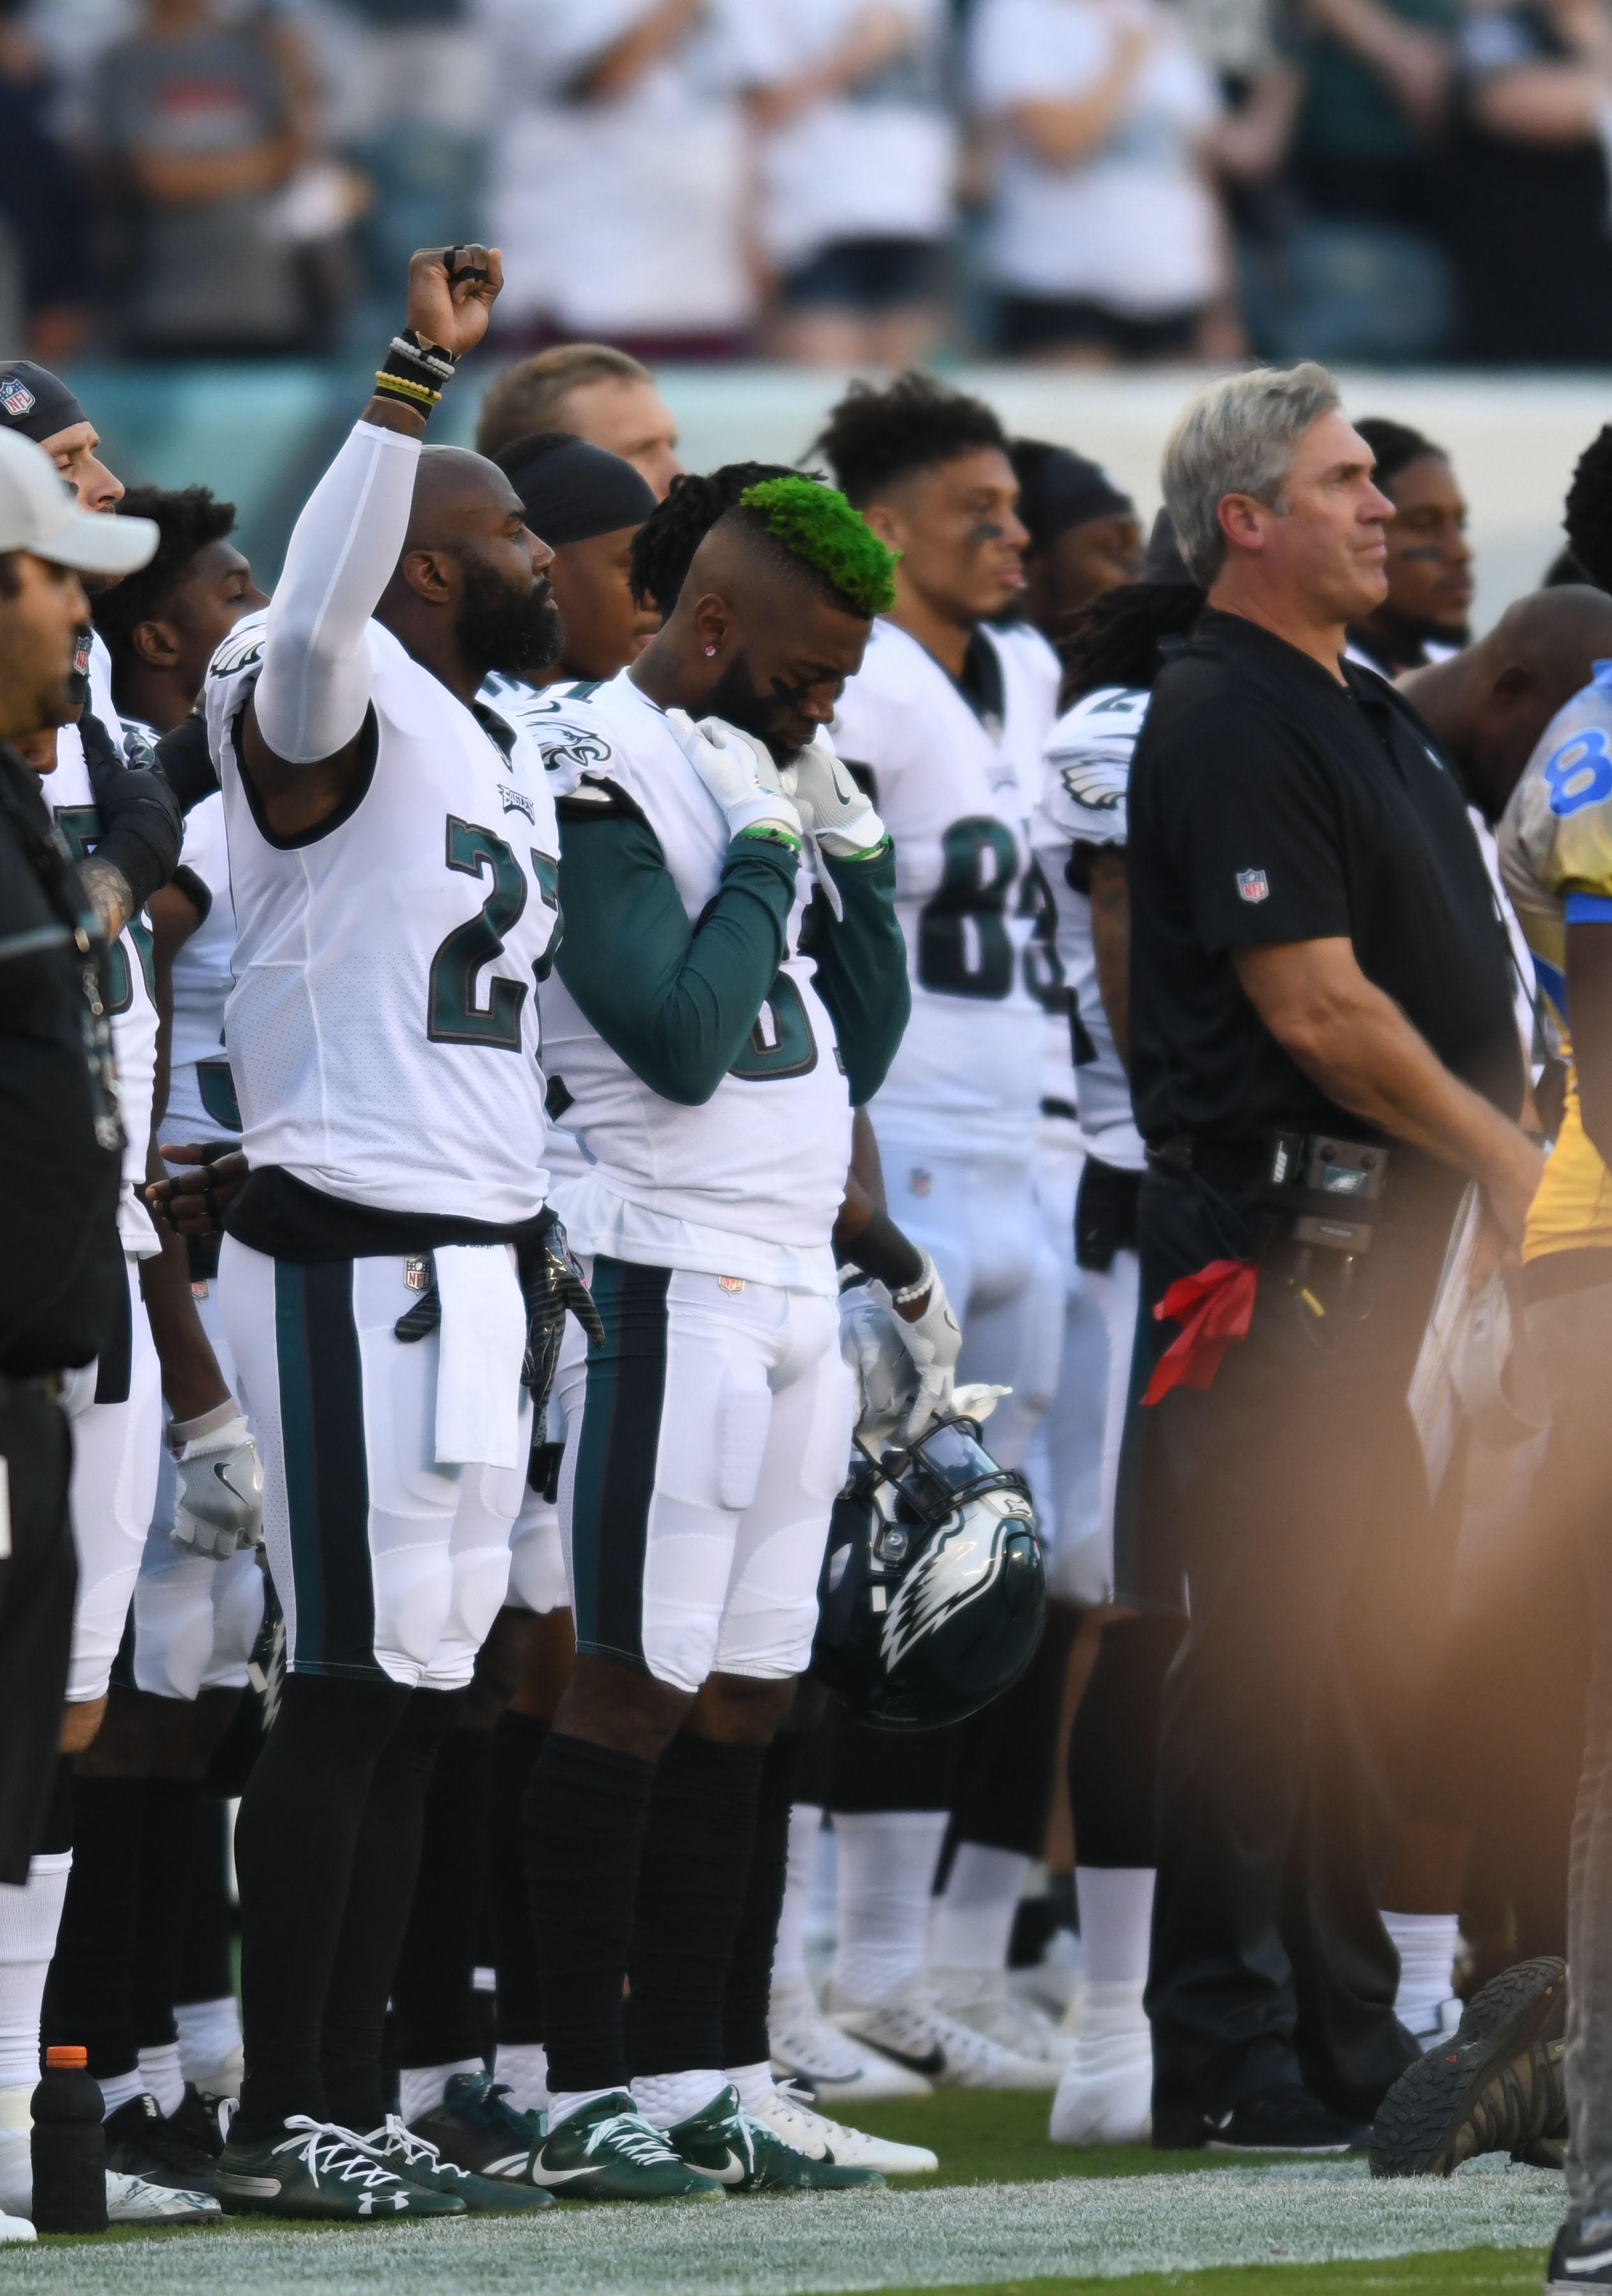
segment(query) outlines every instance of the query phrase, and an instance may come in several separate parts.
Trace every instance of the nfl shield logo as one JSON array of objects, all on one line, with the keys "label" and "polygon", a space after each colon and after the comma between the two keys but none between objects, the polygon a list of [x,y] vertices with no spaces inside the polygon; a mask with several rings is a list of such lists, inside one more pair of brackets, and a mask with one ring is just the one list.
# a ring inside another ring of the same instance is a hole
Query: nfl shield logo
[{"label": "nfl shield logo", "polygon": [[1239,896],[1245,902],[1254,903],[1262,902],[1269,896],[1269,887],[1266,874],[1263,870],[1246,869],[1238,872],[1236,881]]},{"label": "nfl shield logo", "polygon": [[12,420],[19,420],[29,413],[36,404],[35,396],[20,377],[13,374],[0,381],[0,406]]}]

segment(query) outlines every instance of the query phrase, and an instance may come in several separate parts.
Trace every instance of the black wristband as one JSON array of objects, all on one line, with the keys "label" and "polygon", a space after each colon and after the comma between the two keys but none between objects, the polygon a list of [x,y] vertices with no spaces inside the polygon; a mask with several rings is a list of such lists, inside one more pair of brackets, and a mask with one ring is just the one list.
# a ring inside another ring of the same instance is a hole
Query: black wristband
[{"label": "black wristband", "polygon": [[851,1261],[893,1292],[907,1288],[917,1280],[923,1270],[923,1255],[884,1210],[874,1210],[865,1226],[835,1254],[843,1261]]}]

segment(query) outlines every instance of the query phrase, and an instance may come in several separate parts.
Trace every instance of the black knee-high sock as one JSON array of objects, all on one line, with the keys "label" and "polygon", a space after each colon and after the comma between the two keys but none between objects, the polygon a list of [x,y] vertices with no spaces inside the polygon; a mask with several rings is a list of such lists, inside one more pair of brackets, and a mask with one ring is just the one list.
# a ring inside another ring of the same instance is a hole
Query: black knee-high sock
[{"label": "black knee-high sock", "polygon": [[653,1764],[551,1729],[532,1767],[524,1809],[528,1877],[539,1958],[550,2090],[557,2093],[623,2087],[627,2078],[621,1995],[629,1967],[641,1850],[655,1772]]},{"label": "black knee-high sock", "polygon": [[75,1776],[71,1787],[74,1857],[47,1986],[43,2023],[45,2042],[84,2045],[88,2053],[88,2068],[98,2079],[132,2072],[138,2061],[133,1997],[136,1927],[131,1915],[136,1901],[146,1783],[144,1779]]},{"label": "black knee-high sock", "polygon": [[548,1722],[506,1709],[492,1732],[488,1797],[488,1886],[497,1986],[497,2037],[504,2045],[531,2046],[543,2040],[541,1993],[524,1858],[522,1812],[530,1774],[549,1728]]},{"label": "black knee-high sock", "polygon": [[331,1975],[321,2039],[320,2060],[329,2112],[339,2124],[365,2134],[379,2126],[387,2110],[380,2057],[385,2013],[410,1915],[420,1860],[425,1800],[440,1749],[463,1709],[465,1693],[417,1690],[409,1695],[401,1718],[375,1764],[352,1863],[346,1907]]},{"label": "black knee-high sock", "polygon": [[443,1738],[424,1806],[422,1841],[410,1917],[392,1986],[399,2062],[404,2067],[432,2066],[481,2056],[473,1986],[485,1888],[489,1782],[493,1734],[460,1726]]},{"label": "black knee-high sock", "polygon": [[134,2031],[140,2048],[155,2047],[174,2042],[177,2032],[173,2016],[185,1925],[192,1894],[192,1870],[195,1841],[193,1814],[196,1791],[191,1781],[152,1778],[146,1782],[141,1847],[132,1997]]},{"label": "black knee-high sock", "polygon": [[176,2005],[219,2000],[234,1990],[231,1948],[233,1923],[228,1888],[226,1842],[227,1821],[225,1803],[199,1791],[193,1792],[189,1811],[190,1847],[187,1861],[189,1899],[179,1930],[174,2000]]},{"label": "black knee-high sock", "polygon": [[765,1748],[718,1743],[686,1730],[675,1736],[659,1765],[646,1835],[634,1923],[627,2024],[628,2060],[634,2076],[720,2067],[725,2063],[724,1997],[753,1858]]},{"label": "black knee-high sock", "polygon": [[246,2072],[234,2131],[244,2140],[269,2136],[291,2114],[329,2119],[320,2065],[321,2031],[364,1814],[376,1763],[407,1706],[410,1693],[386,1680],[361,1681],[292,1675],[285,1681],[280,1709],[242,1797],[234,1850],[242,1905],[242,2002]]},{"label": "black knee-high sock", "polygon": [[736,2068],[761,2063],[769,2058],[768,2014],[773,1959],[786,1877],[790,1815],[801,1767],[804,1742],[797,1733],[782,1732],[767,1751],[757,1805],[754,1841],[743,1906],[730,1958],[724,1999],[724,2067]]}]

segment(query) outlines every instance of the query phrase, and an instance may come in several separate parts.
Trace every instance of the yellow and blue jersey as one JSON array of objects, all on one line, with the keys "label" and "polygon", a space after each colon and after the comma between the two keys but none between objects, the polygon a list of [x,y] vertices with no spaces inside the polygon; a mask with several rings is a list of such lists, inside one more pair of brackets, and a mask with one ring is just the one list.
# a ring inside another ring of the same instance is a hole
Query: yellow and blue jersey
[{"label": "yellow and blue jersey", "polygon": [[1566,1109],[1558,1141],[1529,1214],[1522,1254],[1526,1260],[1568,1250],[1612,1245],[1612,1175],[1583,1127],[1572,1055],[1566,970],[1567,929],[1575,923],[1612,922],[1612,660],[1596,663],[1592,681],[1560,710],[1547,727],[1511,797],[1498,832],[1502,879],[1531,949],[1548,1041],[1569,1070]]}]

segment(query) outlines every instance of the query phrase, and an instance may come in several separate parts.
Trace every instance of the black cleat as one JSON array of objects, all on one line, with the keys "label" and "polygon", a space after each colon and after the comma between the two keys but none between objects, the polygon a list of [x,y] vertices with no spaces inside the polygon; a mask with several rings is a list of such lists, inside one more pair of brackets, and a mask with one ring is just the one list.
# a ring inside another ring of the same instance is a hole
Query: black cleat
[{"label": "black cleat", "polygon": [[107,2169],[173,2189],[213,2194],[217,2155],[179,2122],[164,2118],[150,2093],[141,2093],[109,2115],[104,2125]]},{"label": "black cleat", "polygon": [[167,2118],[168,2128],[183,2135],[216,2160],[222,2153],[236,2099],[199,2090],[193,2084],[186,2083],[182,2102]]},{"label": "black cleat", "polygon": [[519,2112],[508,2103],[509,2088],[484,2074],[450,2075],[442,2101],[409,2124],[412,2133],[434,2147],[444,2161],[476,2176],[528,2182],[531,2159],[543,2136],[539,2115]]},{"label": "black cleat", "polygon": [[1410,2065],[1385,2097],[1372,2130],[1370,2164],[1373,2176],[1450,2175],[1462,2161],[1495,2151],[1527,2158],[1541,2141],[1564,2137],[1567,2130],[1563,2066],[1567,2008],[1567,1968],[1559,1957],[1543,1956],[1514,1965],[1487,1984],[1468,2005],[1455,2036]]},{"label": "black cleat", "polygon": [[1205,2140],[1210,2150],[1264,2152],[1291,2154],[1336,2155],[1368,2144],[1369,2129],[1336,2112],[1299,2085],[1290,2085],[1243,2099],[1229,2112],[1212,2120]]},{"label": "black cleat", "polygon": [[1559,2232],[1550,2255],[1544,2284],[1548,2296],[1572,2290],[1612,2290],[1612,2218],[1601,2214],[1588,2219],[1569,2219]]}]

